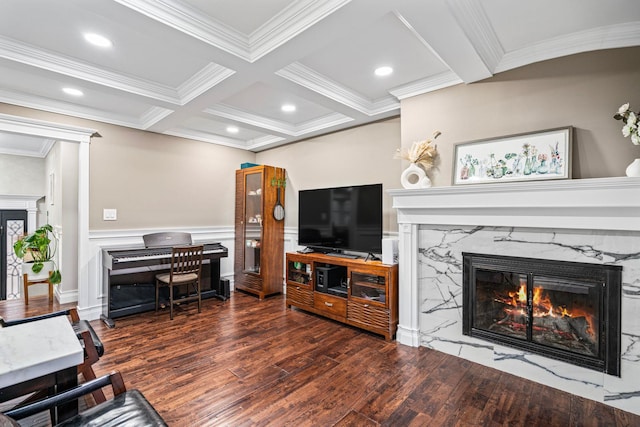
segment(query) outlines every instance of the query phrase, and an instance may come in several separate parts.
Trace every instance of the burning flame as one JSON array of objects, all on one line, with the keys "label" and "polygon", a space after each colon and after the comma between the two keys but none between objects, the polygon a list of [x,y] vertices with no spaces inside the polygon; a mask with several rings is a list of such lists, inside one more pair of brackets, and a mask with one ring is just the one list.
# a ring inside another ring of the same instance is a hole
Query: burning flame
[{"label": "burning flame", "polygon": [[[554,306],[549,296],[543,293],[544,289],[541,287],[534,287],[532,301],[533,317],[550,317],[559,318],[564,317],[575,318],[584,317],[588,325],[587,332],[593,337],[595,337],[595,327],[593,314],[583,309],[573,309],[570,313],[566,306]],[[514,308],[505,310],[510,315],[526,316],[527,292],[526,283],[520,285],[518,292],[508,292],[509,301],[503,301]]]}]

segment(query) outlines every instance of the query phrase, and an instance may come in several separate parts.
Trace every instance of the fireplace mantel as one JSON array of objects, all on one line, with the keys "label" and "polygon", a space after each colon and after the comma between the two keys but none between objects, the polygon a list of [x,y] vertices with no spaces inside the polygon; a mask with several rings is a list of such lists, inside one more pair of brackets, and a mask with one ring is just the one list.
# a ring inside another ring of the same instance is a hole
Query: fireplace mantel
[{"label": "fireplace mantel", "polygon": [[614,177],[591,179],[557,180],[468,185],[387,191],[393,198],[393,206],[397,211],[399,230],[399,251],[400,255],[399,276],[400,283],[399,306],[400,319],[397,336],[399,342],[413,346],[419,345],[417,288],[418,290],[418,229],[420,225],[484,226],[631,231],[640,231],[640,178]]},{"label": "fireplace mantel", "polygon": [[592,179],[543,181],[467,185],[405,190],[388,190],[393,199],[393,206],[397,211],[399,224],[477,225],[488,226],[531,227],[579,229],[622,230],[640,230],[640,178],[617,177]]},{"label": "fireplace mantel", "polygon": [[400,320],[397,337],[400,343],[417,347],[419,343],[418,318],[418,229],[420,225],[486,226],[631,231],[640,231],[640,178],[616,177],[608,178],[536,181],[487,184],[475,184],[431,188],[387,191],[393,198],[393,207],[397,210],[398,220],[400,264],[399,274],[400,284],[399,304]]},{"label": "fireplace mantel", "polygon": [[[640,414],[640,391],[636,379],[640,371],[640,321],[640,235],[640,178],[614,177],[606,178],[461,185],[423,189],[389,190],[398,219],[399,251],[399,322],[396,338],[399,343],[416,347],[421,345],[508,372],[629,411]],[[521,257],[618,265],[622,266],[622,378],[614,377],[591,370],[500,346],[490,345],[462,334],[462,252],[476,252]]]}]

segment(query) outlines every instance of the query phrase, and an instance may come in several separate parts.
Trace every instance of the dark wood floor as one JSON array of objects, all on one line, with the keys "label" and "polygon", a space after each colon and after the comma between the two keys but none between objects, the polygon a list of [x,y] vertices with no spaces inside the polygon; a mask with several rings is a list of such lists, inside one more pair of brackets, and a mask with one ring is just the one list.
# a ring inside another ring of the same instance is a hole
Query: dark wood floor
[{"label": "dark wood floor", "polygon": [[[299,311],[286,309],[283,297],[276,297],[262,301],[236,291],[230,301],[206,300],[199,315],[194,303],[184,308],[170,322],[168,312],[142,314],[116,320],[116,328],[110,330],[99,321],[91,322],[105,344],[106,353],[94,368],[99,376],[117,368],[122,372],[128,389],[140,389],[171,426],[255,425],[286,426],[410,426],[640,426],[640,417],[455,357],[424,348],[411,348]],[[49,305],[45,297],[37,297],[27,308],[19,301],[0,301],[0,317],[17,318],[58,309],[58,304]]]}]

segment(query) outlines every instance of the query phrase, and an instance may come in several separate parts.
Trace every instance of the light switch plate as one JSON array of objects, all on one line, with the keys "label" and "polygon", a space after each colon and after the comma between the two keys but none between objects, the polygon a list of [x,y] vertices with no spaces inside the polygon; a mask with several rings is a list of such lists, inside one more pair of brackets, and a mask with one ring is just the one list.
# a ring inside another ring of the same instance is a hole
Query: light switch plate
[{"label": "light switch plate", "polygon": [[117,209],[103,209],[103,220],[106,221],[113,221],[117,220]]}]

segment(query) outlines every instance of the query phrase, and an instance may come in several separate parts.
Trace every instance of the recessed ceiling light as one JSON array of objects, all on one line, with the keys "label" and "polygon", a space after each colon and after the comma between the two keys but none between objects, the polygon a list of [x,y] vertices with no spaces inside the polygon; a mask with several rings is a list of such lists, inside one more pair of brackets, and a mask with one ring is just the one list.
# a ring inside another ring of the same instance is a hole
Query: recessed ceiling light
[{"label": "recessed ceiling light", "polygon": [[389,66],[382,66],[375,69],[375,75],[380,76],[385,76],[389,75],[393,72],[393,68]]},{"label": "recessed ceiling light", "polygon": [[104,47],[104,48],[113,46],[112,45],[112,41],[107,38],[101,35],[93,33],[85,33],[84,36],[85,40],[94,45],[100,47]]},{"label": "recessed ceiling light", "polygon": [[65,93],[69,95],[78,97],[83,96],[83,92],[81,90],[73,88],[67,87],[66,87],[62,89],[64,93]]},{"label": "recessed ceiling light", "polygon": [[234,133],[234,134],[239,132],[239,128],[235,126],[228,126],[226,129],[227,132],[230,133]]},{"label": "recessed ceiling light", "polygon": [[284,112],[295,112],[296,110],[296,106],[292,104],[284,104],[283,106],[282,104],[281,110]]}]

